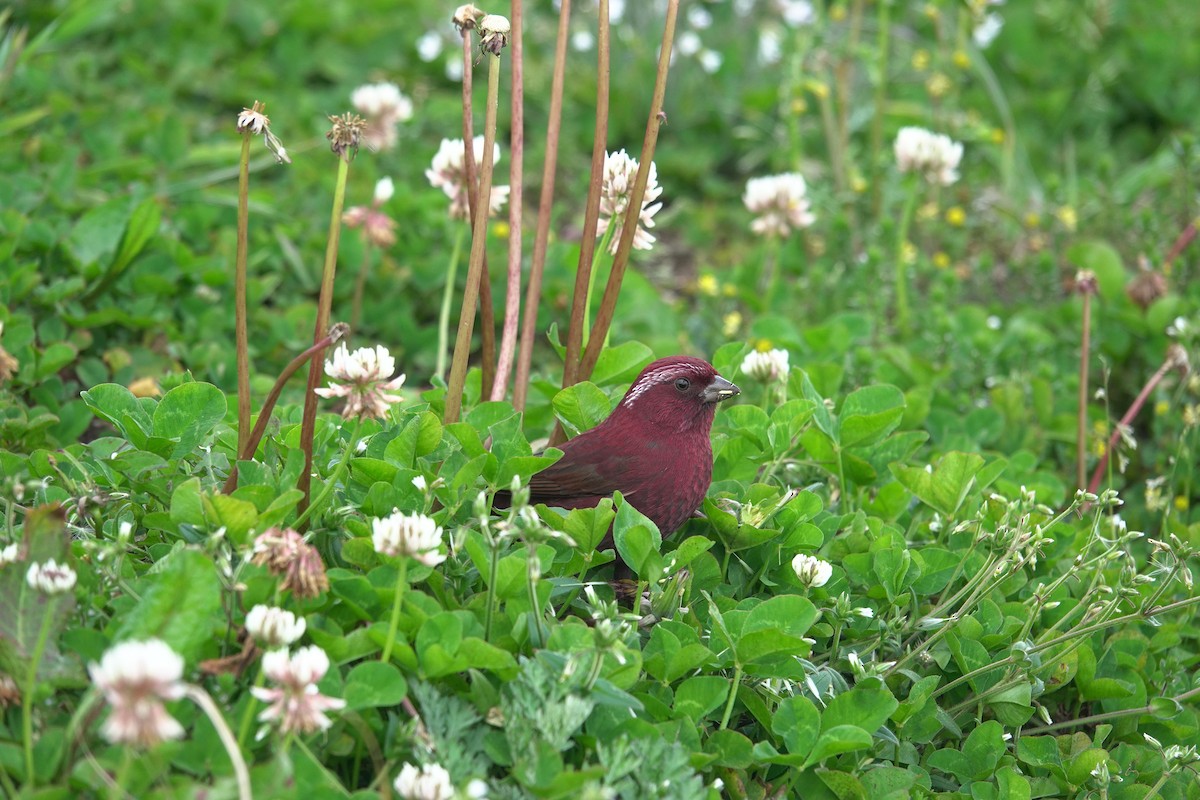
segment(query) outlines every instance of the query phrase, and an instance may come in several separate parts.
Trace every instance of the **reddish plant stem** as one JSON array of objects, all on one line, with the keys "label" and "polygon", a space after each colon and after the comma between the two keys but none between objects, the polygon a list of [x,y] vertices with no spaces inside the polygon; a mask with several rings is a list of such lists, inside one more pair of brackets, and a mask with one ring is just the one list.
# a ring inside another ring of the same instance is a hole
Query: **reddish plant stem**
[{"label": "reddish plant stem", "polygon": [[[476,166],[473,149],[473,122],[472,97],[474,55],[471,30],[465,28],[461,31],[463,44],[462,125],[464,148],[464,168],[468,190],[469,225],[474,228],[476,214],[480,206]],[[489,270],[485,251],[482,271],[478,280],[478,311],[480,319],[482,386],[481,397],[490,396],[495,358],[494,328],[495,323]],[[490,196],[483,201],[483,214],[490,214]],[[472,308],[470,313],[475,314],[476,310]]]},{"label": "reddish plant stem", "polygon": [[[573,292],[571,316],[568,328],[562,387],[566,388],[576,383],[583,346],[583,333],[588,288],[595,254],[600,201],[606,156],[609,105],[610,35],[608,0],[599,0],[598,19],[598,58],[596,112],[591,173],[585,211],[580,253]],[[551,446],[565,442],[565,432],[557,423],[550,439]]]},{"label": "reddish plant stem", "polygon": [[[330,330],[328,335],[295,357],[282,371],[264,402],[255,425],[237,456],[239,460],[248,460],[252,458],[265,432],[274,408],[285,384],[309,359],[331,346],[348,334],[351,328],[344,323],[336,323]],[[235,462],[223,487],[223,492],[229,494],[237,488],[238,469]]]},{"label": "reddish plant stem", "polygon": [[509,39],[512,76],[511,119],[510,148],[511,152],[510,173],[508,261],[504,319],[499,354],[494,382],[490,396],[493,401],[503,400],[506,394],[515,355],[520,313],[520,290],[522,259],[523,168],[524,128],[522,37],[523,12],[521,0],[511,0],[511,35]]},{"label": "reddish plant stem", "polygon": [[624,219],[619,243],[602,300],[575,380],[588,380],[602,350],[613,319],[623,277],[628,264],[638,224],[660,128],[665,118],[662,111],[673,43],[679,0],[668,0],[655,85],[640,157],[639,168]]},{"label": "reddish plant stem", "polygon": [[[569,36],[570,0],[561,0],[560,15],[553,73],[546,141],[546,148],[532,261],[527,289],[514,388],[514,405],[517,410],[524,410],[528,394],[533,348],[537,327],[537,318],[548,240],[555,186],[556,167],[560,135],[567,41]],[[516,80],[514,67],[514,92]]]},{"label": "reddish plant stem", "polygon": [[1121,428],[1129,426],[1137,416],[1152,391],[1171,369],[1179,367],[1177,362],[1170,352],[1163,363],[1144,386],[1116,427],[1109,439],[1104,453],[1101,457],[1092,474],[1088,487],[1088,492],[1095,494],[1099,487],[1109,460],[1110,455],[1120,438]]},{"label": "reddish plant stem", "polygon": [[1163,267],[1163,272],[1169,272],[1174,261],[1196,238],[1198,233],[1197,222],[1193,221],[1180,233],[1165,257]]},{"label": "reddish plant stem", "polygon": [[1087,406],[1089,385],[1091,306],[1091,292],[1085,291],[1082,295],[1083,306],[1077,418],[1077,488],[1084,488],[1086,479],[1087,429]]}]

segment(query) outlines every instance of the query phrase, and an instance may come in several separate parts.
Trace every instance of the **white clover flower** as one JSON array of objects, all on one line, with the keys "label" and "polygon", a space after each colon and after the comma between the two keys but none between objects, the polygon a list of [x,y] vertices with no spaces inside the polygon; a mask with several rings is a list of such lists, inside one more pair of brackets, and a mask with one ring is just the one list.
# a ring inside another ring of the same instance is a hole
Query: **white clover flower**
[{"label": "white clover flower", "polygon": [[418,475],[411,479],[412,485],[420,491],[426,491],[428,488],[428,482],[424,475]]},{"label": "white clover flower", "polygon": [[183,659],[166,644],[156,638],[144,641],[129,641],[113,646],[105,652],[99,664],[89,664],[89,675],[111,707],[111,712],[101,730],[102,735],[112,744],[136,744],[148,747],[165,740],[182,738],[183,727],[165,709],[163,701],[180,699],[186,690],[182,681]]},{"label": "white clover flower", "polygon": [[394,180],[390,177],[385,177],[378,180],[375,187],[373,198],[374,204],[379,205],[385,203],[393,197],[395,192]]},{"label": "white clover flower", "polygon": [[785,350],[773,349],[766,352],[752,351],[744,358],[740,368],[742,373],[755,380],[768,383],[778,380],[786,380],[789,373],[789,353]]},{"label": "white clover flower", "polygon": [[413,115],[413,103],[395,84],[388,82],[361,85],[351,93],[351,102],[355,109],[366,118],[367,124],[362,136],[362,141],[373,151],[393,149],[398,140],[397,124],[410,120]]},{"label": "white clover flower", "polygon": [[430,30],[421,35],[417,41],[417,48],[418,54],[421,60],[426,63],[434,61],[442,52],[444,48],[444,42],[442,36],[436,31]]},{"label": "white clover flower", "polygon": [[446,556],[440,552],[443,531],[432,518],[419,513],[409,514],[397,510],[391,515],[373,520],[373,541],[376,551],[390,557],[410,557],[427,566],[433,567],[444,561]]},{"label": "white clover flower", "polygon": [[351,353],[343,342],[336,348],[332,360],[326,360],[325,371],[331,380],[329,388],[315,390],[318,395],[326,398],[339,397],[347,399],[342,413],[345,418],[357,416],[378,419],[385,418],[391,405],[402,401],[401,395],[389,393],[398,391],[404,383],[405,374],[390,378],[395,369],[395,361],[386,348],[380,345],[373,348],[361,348]]},{"label": "white clover flower", "polygon": [[589,30],[578,30],[571,35],[570,43],[573,49],[580,52],[585,52],[589,51],[594,47],[595,41],[594,35]]},{"label": "white clover flower", "polygon": [[973,42],[981,49],[985,49],[990,46],[1001,31],[1003,24],[1003,19],[999,14],[989,13],[976,25],[972,33]]},{"label": "white clover flower", "polygon": [[681,34],[676,41],[676,49],[679,54],[686,56],[690,56],[694,55],[700,51],[702,47],[702,41],[699,35],[694,31],[689,30]]},{"label": "white clover flower", "polygon": [[250,635],[261,645],[274,648],[290,645],[302,637],[306,629],[306,621],[303,617],[297,618],[295,614],[280,608],[258,604],[253,607],[246,617],[245,626]]},{"label": "white clover flower", "polygon": [[703,5],[690,5],[687,10],[686,16],[689,25],[694,28],[703,30],[711,27],[713,20],[712,15]]},{"label": "white clover flower", "polygon": [[395,791],[405,800],[450,800],[456,795],[447,770],[438,764],[427,764],[420,767],[405,763],[394,782]]},{"label": "white clover flower", "polygon": [[874,618],[875,614],[873,609],[869,607],[856,607],[850,612],[854,615],[868,619]]},{"label": "white clover flower", "polygon": [[26,574],[26,582],[30,587],[47,595],[55,595],[70,591],[76,583],[76,572],[66,564],[59,564],[52,558],[43,563],[32,563]]},{"label": "white clover flower", "polygon": [[817,588],[825,585],[832,576],[832,564],[812,556],[801,554],[794,557],[791,563],[793,569],[801,583],[810,588]]},{"label": "white clover flower", "polygon": [[778,63],[782,57],[782,36],[778,30],[768,28],[760,31],[758,40],[757,57],[760,64],[765,65],[772,65]]},{"label": "white clover flower", "polygon": [[[632,158],[623,150],[606,154],[603,182],[600,203],[600,219],[598,225],[598,234],[603,236],[610,225],[615,225],[609,251],[615,255],[619,245],[624,219],[639,167],[638,161]],[[658,185],[656,164],[652,161],[648,173],[648,179],[633,241],[633,249],[650,250],[656,238],[646,230],[655,226],[653,217],[661,209],[662,203],[653,203],[662,195],[662,188]]]},{"label": "white clover flower", "polygon": [[811,0],[780,0],[779,4],[784,22],[791,27],[799,27],[813,24],[816,20],[816,14]]},{"label": "white clover flower", "polygon": [[706,49],[699,54],[698,57],[701,67],[706,73],[713,74],[719,70],[723,62],[723,57],[720,52],[714,50]]},{"label": "white clover flower", "polygon": [[[455,219],[467,219],[469,215],[469,199],[465,161],[465,146],[462,139],[443,139],[429,169],[425,173],[432,186],[441,189],[445,195],[451,199],[450,216]],[[509,198],[510,187],[506,185],[498,186],[492,185],[488,215],[493,216],[499,213]],[[476,136],[473,140],[473,154],[477,171],[483,159],[484,136]],[[499,144],[493,143],[493,168],[501,159]]]},{"label": "white clover flower", "polygon": [[902,173],[913,172],[920,173],[928,182],[945,186],[953,184],[959,178],[957,170],[963,154],[963,146],[943,134],[936,134],[921,127],[902,127],[895,140],[894,149],[899,169]]},{"label": "white clover flower", "polygon": [[805,179],[797,172],[749,179],[743,198],[747,209],[757,216],[751,227],[754,232],[763,235],[787,236],[795,229],[809,227],[815,220],[807,194]]},{"label": "white clover flower", "polygon": [[287,650],[281,649],[268,652],[262,658],[263,673],[278,686],[274,688],[252,687],[251,692],[259,700],[269,704],[257,719],[262,722],[279,721],[281,731],[307,733],[328,728],[332,723],[324,712],[345,707],[345,700],[321,695],[316,685],[329,669],[330,663],[325,651],[315,645],[300,649],[289,657]]},{"label": "white clover flower", "polygon": [[1177,338],[1186,336],[1191,328],[1189,321],[1184,316],[1177,316],[1170,325],[1166,328],[1166,334],[1171,337]]},{"label": "white clover flower", "polygon": [[0,548],[0,568],[9,564],[14,563],[18,560],[19,550],[19,543],[13,543],[3,548]]}]

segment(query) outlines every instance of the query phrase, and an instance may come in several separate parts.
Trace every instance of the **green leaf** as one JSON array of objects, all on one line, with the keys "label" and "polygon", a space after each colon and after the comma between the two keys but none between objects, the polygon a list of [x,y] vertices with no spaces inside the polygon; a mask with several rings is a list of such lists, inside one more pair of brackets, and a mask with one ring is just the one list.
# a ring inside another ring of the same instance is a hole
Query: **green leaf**
[{"label": "green leaf", "polygon": [[884,438],[898,426],[904,414],[905,402],[903,393],[893,385],[876,385],[858,389],[846,397],[839,412],[841,446],[846,447],[871,444]]},{"label": "green leaf", "polygon": [[105,281],[110,283],[127,269],[142,251],[158,230],[161,215],[158,203],[153,199],[148,199],[139,204],[130,215],[119,245],[104,277]]},{"label": "green leaf", "polygon": [[922,501],[949,518],[953,519],[975,482],[975,478],[985,461],[978,454],[953,451],[943,456],[931,473],[920,467],[911,467],[898,464],[890,465],[891,471],[898,481]]},{"label": "green leaf", "polygon": [[869,734],[880,728],[897,708],[899,704],[884,684],[876,680],[866,680],[833,698],[822,713],[821,720],[822,731],[848,726],[857,726]]},{"label": "green leaf", "polygon": [[834,794],[840,800],[866,800],[867,795],[864,788],[857,778],[848,773],[823,769],[816,772],[821,780]]},{"label": "green leaf", "polygon": [[163,640],[188,661],[194,660],[209,639],[220,605],[221,584],[215,566],[210,558],[198,550],[183,548],[157,563],[164,568],[139,582],[139,588],[147,586],[142,592],[141,599],[125,617],[113,641],[138,640],[155,637]]},{"label": "green leaf", "polygon": [[177,524],[186,524],[198,527],[205,525],[206,520],[201,490],[201,483],[199,477],[193,477],[179,484],[175,489],[172,495],[170,507],[170,520]]},{"label": "green leaf", "polygon": [[206,495],[202,498],[205,512],[209,525],[226,528],[225,532],[231,541],[239,545],[246,545],[249,541],[249,534],[258,525],[258,514],[254,504],[219,493],[210,496]]},{"label": "green leaf", "polygon": [[772,731],[781,738],[789,753],[807,758],[820,734],[820,713],[811,700],[799,695],[793,695],[780,702],[772,720]]},{"label": "green leaf", "polygon": [[728,697],[729,683],[727,679],[713,675],[704,675],[690,678],[679,685],[675,692],[674,709],[677,713],[687,716],[693,723],[697,723],[724,703]]},{"label": "green leaf", "polygon": [[576,434],[598,426],[610,414],[612,409],[607,395],[593,383],[584,381],[571,386],[558,392],[552,402],[555,413],[569,431]]},{"label": "green leaf", "polygon": [[145,412],[135,396],[126,388],[117,384],[106,383],[81,392],[81,397],[89,409],[98,416],[116,427],[132,443],[141,450],[152,424],[150,416]]},{"label": "green leaf", "polygon": [[393,665],[376,661],[368,661],[359,664],[353,668],[347,676],[343,695],[348,710],[359,710],[364,708],[396,706],[407,696],[407,684],[399,669]]},{"label": "green leaf", "polygon": [[851,725],[841,725],[828,729],[821,733],[814,747],[801,768],[805,769],[822,762],[827,758],[843,753],[869,748],[872,744],[872,736],[861,728]]},{"label": "green leaf", "polygon": [[621,498],[613,526],[614,544],[622,560],[634,570],[640,579],[650,581],[657,580],[662,570],[662,558],[659,552],[662,540],[656,524],[642,514],[627,501]]},{"label": "green leaf", "polygon": [[824,402],[824,398],[817,392],[808,375],[805,371],[802,378],[802,390],[805,398],[813,402],[814,409],[812,419],[817,428],[828,437],[829,441],[836,447],[840,442],[837,420],[833,416]]},{"label": "green leaf", "polygon": [[214,385],[198,382],[180,384],[167,393],[158,404],[153,415],[153,431],[155,436],[166,438],[176,442],[170,458],[179,458],[194,451],[197,446],[225,416],[227,405],[224,393]]},{"label": "green leaf", "polygon": [[599,386],[603,386],[632,381],[641,369],[653,359],[653,352],[647,345],[637,341],[628,341],[612,347],[606,347],[602,350],[592,371],[591,381]]}]

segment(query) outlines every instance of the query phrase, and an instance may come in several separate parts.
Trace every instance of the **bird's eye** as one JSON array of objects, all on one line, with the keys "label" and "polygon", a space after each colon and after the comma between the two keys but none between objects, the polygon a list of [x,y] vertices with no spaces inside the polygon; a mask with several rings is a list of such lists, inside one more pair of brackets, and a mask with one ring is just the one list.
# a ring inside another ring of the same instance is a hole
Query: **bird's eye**
[{"label": "bird's eye", "polygon": [[688,390],[690,386],[690,381],[685,378],[680,378],[675,381],[675,386],[679,391],[683,392]]}]

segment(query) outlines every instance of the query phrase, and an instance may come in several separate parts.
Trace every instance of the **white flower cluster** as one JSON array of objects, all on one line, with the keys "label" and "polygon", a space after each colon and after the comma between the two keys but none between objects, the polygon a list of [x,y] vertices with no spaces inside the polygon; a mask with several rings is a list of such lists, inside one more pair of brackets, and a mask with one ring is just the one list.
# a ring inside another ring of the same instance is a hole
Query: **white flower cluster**
[{"label": "white flower cluster", "polygon": [[325,712],[343,708],[346,701],[321,695],[317,684],[329,670],[330,662],[324,650],[316,646],[307,646],[290,655],[286,649],[273,650],[263,655],[262,668],[267,678],[277,685],[273,688],[251,687],[253,696],[269,705],[257,718],[262,722],[278,721],[283,733],[297,732],[306,733],[327,729],[332,724]]},{"label": "white flower cluster", "polygon": [[66,564],[59,564],[52,558],[43,563],[32,563],[26,574],[26,581],[31,588],[48,595],[56,595],[70,591],[76,583],[76,572]]},{"label": "white flower cluster", "polygon": [[361,348],[351,353],[343,342],[335,349],[332,360],[325,361],[325,370],[331,381],[328,388],[314,390],[318,395],[327,398],[339,397],[346,400],[343,417],[348,418],[357,416],[378,419],[385,418],[391,405],[402,401],[402,396],[389,393],[399,391],[405,380],[404,374],[391,378],[396,369],[395,360],[384,346],[378,345],[373,348]]},{"label": "white flower cluster", "polygon": [[752,351],[744,358],[740,368],[742,373],[755,380],[768,383],[780,380],[786,381],[789,373],[789,353],[785,350],[774,349],[764,352]]},{"label": "white flower cluster", "polygon": [[361,85],[351,93],[351,101],[356,110],[366,118],[367,125],[363,135],[363,141],[372,151],[387,150],[394,148],[398,140],[398,124],[410,120],[413,114],[413,105],[411,100],[401,92],[398,86],[389,82]]},{"label": "white flower cluster", "polygon": [[963,145],[952,140],[944,134],[937,134],[922,128],[909,126],[900,130],[895,141],[894,150],[900,172],[915,172],[921,174],[929,183],[947,186],[953,184],[959,178],[957,170],[963,154]]},{"label": "white flower cluster", "polygon": [[[427,764],[419,767],[405,762],[393,785],[398,795],[405,800],[449,800],[457,796],[448,771],[438,764]],[[474,780],[469,783],[463,796],[472,800],[482,800],[487,797],[487,784],[481,780]]]},{"label": "white flower cluster", "polygon": [[407,514],[395,509],[394,514],[373,520],[373,543],[377,552],[390,557],[410,557],[427,566],[433,567],[444,561],[446,557],[440,550],[443,530],[432,518],[419,513]]},{"label": "white flower cluster", "polygon": [[[600,202],[600,217],[597,234],[603,236],[610,225],[615,225],[608,251],[615,254],[619,246],[625,214],[628,207],[639,167],[639,162],[631,157],[623,150],[606,154],[603,181]],[[656,163],[651,162],[632,247],[639,250],[651,250],[656,238],[647,229],[654,227],[654,216],[660,209],[663,203],[655,203],[663,191],[657,181]]]},{"label": "white flower cluster", "polygon": [[804,554],[799,554],[793,558],[791,565],[799,581],[808,588],[815,588],[823,586],[828,582],[832,575],[832,565],[824,560]]},{"label": "white flower cluster", "polygon": [[794,230],[810,226],[815,220],[807,194],[807,187],[804,178],[799,173],[785,173],[777,175],[753,178],[748,181],[743,199],[745,205],[756,217],[751,226],[754,232],[762,235],[787,236]]},{"label": "white flower cluster", "polygon": [[182,682],[183,659],[161,640],[150,640],[124,642],[107,649],[99,664],[91,663],[88,670],[92,680],[111,707],[111,712],[101,730],[102,735],[112,744],[136,744],[148,747],[165,740],[182,738],[183,727],[167,711],[162,702],[182,698],[185,688]]},{"label": "white flower cluster", "polygon": [[306,620],[302,617],[298,619],[295,614],[280,608],[260,604],[254,606],[246,616],[245,625],[247,632],[261,645],[274,648],[290,645],[302,637],[306,629]]},{"label": "white flower cluster", "polygon": [[[429,169],[425,173],[432,186],[441,189],[451,201],[449,212],[452,219],[467,219],[469,215],[469,198],[465,160],[465,145],[463,139],[443,139]],[[501,211],[508,199],[510,191],[509,185],[492,185],[490,194],[489,215],[494,216]],[[483,158],[484,136],[473,138],[473,155],[477,173]],[[501,156],[499,144],[493,143],[493,168],[499,163]]]}]

